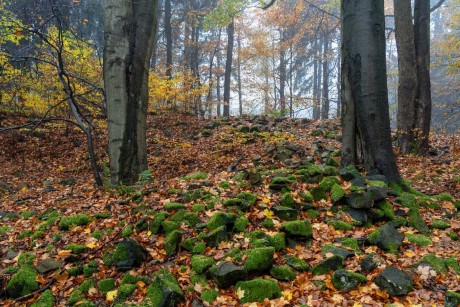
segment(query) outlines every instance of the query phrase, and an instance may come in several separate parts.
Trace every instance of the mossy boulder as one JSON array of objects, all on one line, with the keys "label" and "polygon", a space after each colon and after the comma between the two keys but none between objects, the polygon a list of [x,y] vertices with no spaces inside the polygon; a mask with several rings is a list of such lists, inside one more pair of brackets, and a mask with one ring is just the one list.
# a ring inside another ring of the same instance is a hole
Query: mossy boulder
[{"label": "mossy boulder", "polygon": [[285,190],[289,190],[290,188],[291,183],[294,181],[286,177],[273,177],[269,185],[269,189],[278,191]]},{"label": "mossy boulder", "polygon": [[151,285],[147,288],[146,297],[149,306],[156,307],[173,307],[180,303],[180,302],[184,300],[184,294],[179,284],[173,274],[171,274],[167,269],[163,269],[153,275],[153,280]]},{"label": "mossy boulder", "polygon": [[391,296],[401,296],[409,294],[413,289],[413,280],[411,276],[395,267],[388,267],[375,279],[375,283],[383,290],[387,292]]},{"label": "mossy boulder", "polygon": [[228,239],[228,233],[225,227],[226,226],[221,226],[208,233],[203,236],[203,240],[207,243],[206,244],[212,247],[217,247],[220,242],[225,241]]},{"label": "mossy boulder", "polygon": [[311,223],[307,220],[303,220],[305,221],[293,221],[284,223],[281,227],[281,230],[286,233],[286,236],[290,238],[297,239],[307,239],[312,238],[313,232]]},{"label": "mossy boulder", "polygon": [[235,222],[234,229],[235,232],[244,232],[250,223],[249,219],[248,218],[244,216],[241,216],[237,218]]},{"label": "mossy boulder", "polygon": [[111,278],[107,279],[104,279],[99,281],[98,286],[99,290],[103,293],[106,293],[115,289],[115,279]]},{"label": "mossy boulder", "polygon": [[264,247],[262,248],[256,248],[247,250],[246,253],[247,257],[244,266],[246,270],[250,272],[253,271],[263,271],[267,270],[272,267],[274,255],[275,250],[274,247]]},{"label": "mossy boulder", "polygon": [[378,228],[368,236],[367,241],[371,244],[377,245],[380,248],[386,251],[393,252],[397,252],[402,243],[404,239],[404,235],[399,232],[393,225],[389,224],[385,224]]},{"label": "mossy boulder", "polygon": [[295,269],[295,270],[303,272],[304,271],[308,271],[310,268],[306,261],[302,259],[290,255],[286,255],[284,258],[288,261],[286,261],[286,265],[287,265]]},{"label": "mossy boulder", "polygon": [[70,227],[75,226],[81,226],[89,224],[92,220],[90,216],[86,214],[78,214],[69,216],[62,218],[59,223],[59,229],[62,230],[68,230]]},{"label": "mossy boulder", "polygon": [[38,289],[38,284],[36,280],[37,273],[30,265],[25,265],[14,275],[8,283],[6,287],[6,291],[11,298],[16,298],[32,293]]},{"label": "mossy boulder", "polygon": [[150,224],[150,230],[151,230],[153,234],[158,234],[160,231],[162,226],[163,220],[164,222],[169,215],[167,212],[160,212],[156,214]]},{"label": "mossy boulder", "polygon": [[408,215],[408,225],[418,230],[423,233],[425,233],[429,232],[429,229],[422,216],[419,210],[418,206],[410,209],[409,208]]},{"label": "mossy boulder", "polygon": [[53,307],[55,299],[51,291],[52,290],[45,290],[40,296],[34,303],[29,306],[31,307]]},{"label": "mossy boulder", "polygon": [[320,186],[319,186],[312,188],[310,191],[311,195],[312,195],[314,200],[316,201],[325,200],[326,198],[326,190],[322,187]]},{"label": "mossy boulder", "polygon": [[447,290],[445,297],[444,307],[458,307],[460,304],[460,292],[448,291]]},{"label": "mossy boulder", "polygon": [[172,202],[165,204],[165,206],[164,207],[166,211],[171,212],[182,210],[186,209],[186,206],[184,204],[173,202]]},{"label": "mossy boulder", "polygon": [[332,277],[332,283],[337,290],[347,291],[353,289],[357,288],[360,284],[365,283],[367,280],[366,276],[356,273],[352,272],[342,269],[335,271]]},{"label": "mossy boulder", "polygon": [[210,274],[215,282],[219,288],[225,289],[235,284],[239,281],[245,279],[246,275],[246,271],[244,267],[238,266],[231,262],[225,261],[226,262],[221,262],[214,266],[210,270]]},{"label": "mossy boulder", "polygon": [[331,220],[327,220],[327,224],[331,225],[335,230],[349,230],[353,229],[353,226],[350,224],[346,222],[340,220],[330,219]]},{"label": "mossy boulder", "polygon": [[324,178],[323,179],[319,184],[320,187],[327,191],[330,191],[335,184],[340,185],[340,180],[335,176],[328,176]]},{"label": "mossy boulder", "polygon": [[68,250],[72,250],[70,251],[74,254],[81,254],[88,250],[89,248],[89,247],[85,245],[75,244],[70,244],[63,247],[65,248],[63,249]]},{"label": "mossy boulder", "polygon": [[311,272],[316,276],[317,275],[323,275],[327,274],[331,271],[334,271],[342,268],[344,259],[343,258],[339,256],[334,255],[326,259],[312,268]]},{"label": "mossy boulder", "polygon": [[233,213],[218,212],[211,216],[211,217],[207,224],[207,228],[211,230],[214,230],[222,226],[225,226],[226,231],[233,231],[237,217],[237,215]]},{"label": "mossy boulder", "polygon": [[281,289],[276,281],[272,279],[255,279],[248,281],[241,281],[236,284],[235,289],[237,293],[241,304],[255,302],[262,302],[266,299],[275,299],[281,297]]},{"label": "mossy boulder", "polygon": [[346,259],[354,256],[355,254],[353,251],[331,245],[326,245],[322,247],[322,251],[323,256],[330,255],[330,254],[342,257],[344,259]]},{"label": "mossy boulder", "polygon": [[330,192],[331,200],[333,203],[337,203],[338,202],[345,197],[346,194],[344,189],[338,184],[334,184],[331,188]]},{"label": "mossy boulder", "polygon": [[368,209],[373,207],[374,203],[370,195],[367,191],[357,190],[359,191],[355,191],[350,194],[346,196],[346,201],[348,206],[355,209]]},{"label": "mossy boulder", "polygon": [[281,206],[275,206],[277,207],[273,207],[272,210],[276,216],[282,220],[291,221],[292,221],[296,220],[299,213],[299,211],[295,209],[289,207]]},{"label": "mossy boulder", "polygon": [[295,201],[291,193],[289,192],[287,192],[282,195],[279,201],[280,205],[286,207],[291,207],[291,208],[295,206]]},{"label": "mossy boulder", "polygon": [[380,265],[385,263],[385,262],[378,254],[374,253],[371,253],[365,257],[361,262],[360,265],[363,271],[366,272],[370,273]]},{"label": "mossy boulder", "polygon": [[432,244],[432,242],[430,238],[424,235],[418,234],[406,234],[406,238],[407,238],[409,242],[414,243],[421,246],[427,246]]},{"label": "mossy boulder", "polygon": [[106,265],[115,265],[119,271],[124,271],[129,270],[133,268],[138,267],[145,261],[147,257],[147,253],[144,248],[140,245],[134,240],[130,238],[125,238],[117,244],[115,249],[113,253],[107,253],[104,257],[104,261]]},{"label": "mossy boulder", "polygon": [[270,274],[276,279],[282,281],[290,281],[294,280],[296,275],[293,271],[290,266],[286,265],[282,265],[278,266],[273,266],[270,270]]},{"label": "mossy boulder", "polygon": [[439,229],[444,230],[451,227],[450,223],[446,221],[439,219],[433,219],[431,223],[431,228],[435,229]]},{"label": "mossy boulder", "polygon": [[193,255],[191,259],[191,266],[194,271],[199,274],[203,273],[215,264],[214,260],[210,257],[205,256],[201,255]]},{"label": "mossy boulder", "polygon": [[118,289],[118,294],[116,298],[117,301],[124,301],[130,297],[133,293],[137,287],[137,285],[135,284],[122,284]]},{"label": "mossy boulder", "polygon": [[429,254],[420,259],[420,261],[415,265],[418,266],[422,265],[427,265],[433,269],[438,274],[445,274],[447,271],[447,267],[445,261],[441,258],[440,258],[433,254]]},{"label": "mossy boulder", "polygon": [[[94,287],[94,285],[93,281],[88,279],[88,280],[83,281],[78,287],[74,289],[68,299],[67,304],[68,305],[72,306],[79,302],[84,302],[85,298],[84,294],[88,293],[89,289],[93,287]],[[77,305],[81,307],[84,303],[82,304]]]},{"label": "mossy boulder", "polygon": [[182,236],[182,232],[178,231],[179,230],[175,230],[170,232],[165,236],[164,243],[164,248],[166,252],[166,254],[171,256],[172,255],[177,251],[178,244]]}]

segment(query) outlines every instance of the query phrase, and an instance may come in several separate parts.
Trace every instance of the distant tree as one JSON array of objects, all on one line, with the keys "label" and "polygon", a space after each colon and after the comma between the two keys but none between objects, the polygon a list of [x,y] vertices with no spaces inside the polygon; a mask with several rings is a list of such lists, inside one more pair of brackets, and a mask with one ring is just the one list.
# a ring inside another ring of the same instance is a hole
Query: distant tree
[{"label": "distant tree", "polygon": [[342,164],[347,165],[363,165],[367,171],[376,171],[386,176],[389,181],[398,181],[400,177],[392,147],[388,103],[387,77],[385,53],[385,31],[384,0],[353,1],[347,0],[341,1],[342,47],[342,89],[343,117]]},{"label": "distant tree", "polygon": [[104,75],[108,114],[109,148],[111,179],[113,184],[132,184],[138,179],[138,175],[147,168],[146,137],[146,122],[148,102],[148,88],[149,66],[152,55],[157,23],[157,0],[133,0],[129,1],[105,0],[104,5],[105,14]]}]

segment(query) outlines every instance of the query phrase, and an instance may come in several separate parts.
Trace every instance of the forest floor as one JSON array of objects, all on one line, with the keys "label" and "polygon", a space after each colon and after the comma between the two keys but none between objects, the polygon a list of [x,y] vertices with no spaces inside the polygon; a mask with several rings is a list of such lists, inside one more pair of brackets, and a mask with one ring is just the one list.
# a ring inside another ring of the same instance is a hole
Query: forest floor
[{"label": "forest floor", "polygon": [[[397,186],[382,185],[382,177],[356,173],[352,170],[339,172],[340,127],[337,121],[315,121],[258,117],[211,121],[180,114],[150,116],[148,131],[149,173],[145,171],[136,187],[98,188],[94,186],[85,143],[79,130],[59,125],[47,125],[31,131],[25,129],[0,134],[0,305],[66,306],[140,305],[151,306],[178,303],[185,306],[233,306],[245,303],[252,306],[380,306],[391,303],[402,306],[444,304],[447,291],[460,292],[460,217],[460,135],[431,135],[432,155],[424,157],[398,155],[398,165],[402,176],[412,188],[404,192]],[[102,125],[95,131],[98,154],[107,171],[106,136]],[[409,285],[406,293],[392,293],[392,278]],[[27,119],[4,117],[0,120],[1,127],[16,125]],[[448,293],[450,306],[460,303],[460,294]],[[391,238],[377,238],[386,226],[391,226]],[[366,205],[359,204],[355,197],[364,195]],[[388,267],[395,267],[403,272],[388,272]]]}]

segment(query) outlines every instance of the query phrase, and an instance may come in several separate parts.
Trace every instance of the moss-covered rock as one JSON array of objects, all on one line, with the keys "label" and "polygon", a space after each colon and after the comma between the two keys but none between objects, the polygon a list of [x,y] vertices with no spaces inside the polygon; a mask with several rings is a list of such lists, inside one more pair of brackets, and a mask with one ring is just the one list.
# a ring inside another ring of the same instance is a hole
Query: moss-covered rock
[{"label": "moss-covered rock", "polygon": [[449,222],[439,219],[433,219],[431,223],[431,228],[435,229],[439,229],[443,230],[449,228],[451,226]]},{"label": "moss-covered rock", "polygon": [[221,226],[203,236],[203,240],[207,243],[206,244],[212,247],[217,247],[220,242],[225,241],[228,239],[228,233],[225,227],[226,226]]},{"label": "moss-covered rock", "polygon": [[303,192],[299,193],[299,196],[303,201],[308,202],[312,202],[314,200],[313,197],[310,192],[306,191],[308,192]]},{"label": "moss-covered rock", "polygon": [[207,224],[207,228],[211,230],[214,230],[222,226],[225,226],[226,231],[233,231],[233,230],[235,226],[235,222],[237,219],[237,215],[233,213],[218,212],[211,216],[211,217]]},{"label": "moss-covered rock", "polygon": [[65,248],[63,249],[68,250],[72,250],[70,251],[74,254],[81,254],[88,250],[89,248],[89,247],[85,245],[75,244],[70,244],[63,247]]},{"label": "moss-covered rock", "polygon": [[460,304],[460,292],[448,291],[447,291],[445,296],[446,296],[444,304],[444,307],[458,307]]},{"label": "moss-covered rock", "polygon": [[237,218],[235,222],[234,227],[235,232],[245,232],[250,222],[248,218],[244,216],[241,216]]},{"label": "moss-covered rock", "polygon": [[323,256],[332,255],[330,254],[342,257],[344,259],[346,259],[354,256],[355,254],[353,251],[345,249],[329,244],[322,247],[322,251]]},{"label": "moss-covered rock", "polygon": [[305,221],[293,221],[284,223],[281,227],[281,230],[286,233],[286,236],[291,238],[295,238],[306,239],[312,238],[313,232],[311,223],[307,220],[303,220]]},{"label": "moss-covered rock", "polygon": [[256,248],[245,251],[247,256],[244,266],[247,271],[264,271],[272,267],[274,254],[275,250],[274,247],[264,247],[262,248]]},{"label": "moss-covered rock", "polygon": [[337,290],[347,291],[353,289],[357,288],[359,284],[364,283],[368,280],[367,279],[364,275],[352,272],[345,270],[341,269],[336,271],[335,271],[332,277],[332,283]]},{"label": "moss-covered rock", "polygon": [[45,290],[40,296],[30,307],[52,307],[54,303],[55,299],[51,291],[52,290]]},{"label": "moss-covered rock", "polygon": [[202,300],[203,301],[211,304],[219,295],[219,293],[217,290],[211,289],[213,290],[203,290],[200,297]]},{"label": "moss-covered rock", "polygon": [[302,259],[290,255],[286,255],[284,258],[287,260],[286,263],[289,266],[295,269],[295,270],[303,272],[304,271],[308,271],[310,268],[306,261]]},{"label": "moss-covered rock", "polygon": [[338,202],[345,197],[346,194],[344,189],[338,184],[334,184],[331,188],[330,192],[331,200],[333,203],[337,203]]},{"label": "moss-covered rock", "polygon": [[121,281],[121,285],[130,284],[135,284],[139,281],[141,281],[145,283],[148,283],[148,279],[150,279],[146,276],[137,276],[131,275],[131,273],[130,272],[126,272],[123,276]]},{"label": "moss-covered rock", "polygon": [[409,242],[414,243],[421,246],[427,246],[432,244],[432,242],[430,238],[424,235],[418,234],[406,234],[406,238],[407,238]]},{"label": "moss-covered rock", "polygon": [[311,272],[316,276],[317,275],[323,275],[327,274],[331,271],[334,271],[342,268],[344,259],[342,257],[334,255],[326,259],[312,268]]},{"label": "moss-covered rock", "polygon": [[327,220],[327,224],[331,225],[336,230],[349,230],[353,229],[353,226],[346,222],[339,220],[329,219],[331,220]]},{"label": "moss-covered rock", "polygon": [[135,267],[139,267],[142,263],[147,257],[147,252],[134,240],[130,238],[125,238],[117,244],[115,249],[113,253],[106,253],[104,256],[104,263],[107,265],[115,265],[119,271],[129,270]]},{"label": "moss-covered rock", "polygon": [[424,220],[420,212],[418,207],[415,207],[408,210],[408,225],[418,230],[423,233],[425,233],[429,232],[429,229]]},{"label": "moss-covered rock", "polygon": [[282,195],[279,202],[281,206],[290,207],[292,207],[291,208],[295,206],[295,201],[291,193],[289,192],[285,193]]},{"label": "moss-covered rock", "polygon": [[9,296],[13,298],[17,298],[31,293],[38,289],[38,284],[36,280],[37,273],[32,267],[28,265],[24,265],[11,279],[6,286],[6,290]]},{"label": "moss-covered rock", "polygon": [[154,280],[151,285],[147,288],[146,297],[149,306],[156,307],[171,306],[171,307],[175,306],[179,303],[184,300],[184,295],[182,290],[174,275],[170,273],[167,269],[163,269],[153,275]]},{"label": "moss-covered rock", "polygon": [[172,255],[177,251],[178,244],[182,236],[182,232],[178,231],[179,230],[175,230],[170,232],[165,236],[164,243],[164,248],[166,252],[166,254],[171,256]]},{"label": "moss-covered rock", "polygon": [[293,271],[290,266],[286,265],[282,265],[278,266],[273,266],[270,270],[270,274],[276,279],[282,281],[290,281],[294,280],[296,275]]},{"label": "moss-covered rock", "polygon": [[166,212],[160,212],[156,214],[150,224],[150,232],[151,230],[153,234],[158,234],[160,231],[162,226],[162,222],[166,220],[166,218],[170,215]]},{"label": "moss-covered rock", "polygon": [[281,206],[275,206],[277,207],[273,207],[272,210],[276,216],[282,220],[291,221],[296,220],[299,213],[298,210],[289,207]]},{"label": "moss-covered rock", "polygon": [[432,269],[436,271],[437,274],[444,274],[447,272],[447,268],[446,264],[442,258],[440,258],[433,254],[429,254],[420,259],[420,261],[415,265],[418,266],[423,265],[427,265],[431,267]]},{"label": "moss-covered rock", "polygon": [[335,176],[328,176],[324,178],[323,179],[319,184],[320,187],[327,191],[330,191],[334,185],[340,185],[340,180]]},{"label": "moss-covered rock", "polygon": [[183,177],[184,180],[188,181],[195,180],[199,180],[206,179],[208,176],[208,174],[203,172],[194,172],[196,173],[191,173]]},{"label": "moss-covered rock", "polygon": [[166,235],[178,229],[179,229],[180,225],[177,223],[173,221],[167,220],[168,221],[163,221],[161,224],[161,229],[162,227],[163,231]]},{"label": "moss-covered rock", "polygon": [[276,281],[272,279],[255,279],[248,281],[241,281],[236,284],[235,289],[237,293],[241,304],[255,302],[262,302],[266,299],[273,299],[281,297],[281,289]]},{"label": "moss-covered rock", "polygon": [[385,224],[377,229],[368,236],[367,241],[371,244],[377,245],[380,248],[386,251],[393,252],[397,252],[397,251],[401,245],[404,238],[404,235],[398,232],[394,226],[390,224]]},{"label": "moss-covered rock", "polygon": [[[85,300],[85,298],[84,294],[88,293],[89,289],[93,287],[94,287],[94,285],[93,281],[88,279],[88,280],[83,281],[77,288],[75,288],[69,297],[68,302],[67,300],[67,305],[73,306],[77,303]],[[83,304],[79,304],[80,307]]]},{"label": "moss-covered rock", "polygon": [[106,293],[115,289],[115,279],[111,278],[107,279],[104,279],[99,281],[98,286],[99,290],[103,293]]},{"label": "moss-covered rock", "polygon": [[289,190],[290,188],[291,183],[295,182],[294,181],[286,177],[273,177],[269,185],[269,188],[272,190],[280,191],[285,190]]},{"label": "moss-covered rock", "polygon": [[371,253],[365,257],[361,262],[360,265],[363,271],[366,272],[371,272],[375,269],[381,264],[384,264],[384,260],[378,255],[375,253]]},{"label": "moss-covered rock", "polygon": [[238,266],[228,261],[224,261],[226,262],[221,262],[214,266],[209,270],[211,276],[219,288],[225,289],[246,278],[246,271],[244,267]]},{"label": "moss-covered rock", "polygon": [[133,293],[137,287],[137,285],[135,284],[122,284],[118,289],[118,293],[116,299],[118,301],[124,301],[130,297]]},{"label": "moss-covered rock", "polygon": [[90,260],[83,268],[83,273],[85,277],[89,277],[93,275],[95,273],[99,271],[98,267],[98,263],[94,260]]},{"label": "moss-covered rock", "polygon": [[199,242],[193,247],[192,252],[194,254],[203,254],[205,252],[206,248],[206,244],[203,242]]},{"label": "moss-covered rock", "polygon": [[406,295],[413,290],[413,281],[410,275],[394,267],[388,267],[375,279],[375,283],[383,290],[384,290],[391,296],[401,296]]},{"label": "moss-covered rock", "polygon": [[395,219],[395,214],[393,209],[391,205],[388,201],[385,200],[380,202],[377,205],[378,209],[380,209],[383,213],[383,217],[387,219],[387,220],[391,220]]},{"label": "moss-covered rock", "polygon": [[199,274],[203,273],[215,264],[214,260],[210,257],[205,256],[201,255],[193,255],[191,259],[191,266],[194,271]]},{"label": "moss-covered rock", "polygon": [[86,214],[75,214],[77,215],[72,215],[67,217],[63,217],[59,223],[59,229],[62,230],[68,230],[70,227],[75,226],[81,226],[89,224],[92,220],[90,216]]},{"label": "moss-covered rock", "polygon": [[186,206],[183,204],[178,203],[174,202],[166,203],[164,207],[166,211],[171,212],[182,210],[186,209]]},{"label": "moss-covered rock", "polygon": [[285,234],[283,233],[277,233],[269,237],[269,240],[271,244],[275,249],[277,251],[278,251],[286,249],[286,243]]},{"label": "moss-covered rock", "polygon": [[318,186],[311,189],[310,192],[313,197],[313,198],[315,201],[324,200],[326,199],[326,191],[323,187],[319,186]]}]

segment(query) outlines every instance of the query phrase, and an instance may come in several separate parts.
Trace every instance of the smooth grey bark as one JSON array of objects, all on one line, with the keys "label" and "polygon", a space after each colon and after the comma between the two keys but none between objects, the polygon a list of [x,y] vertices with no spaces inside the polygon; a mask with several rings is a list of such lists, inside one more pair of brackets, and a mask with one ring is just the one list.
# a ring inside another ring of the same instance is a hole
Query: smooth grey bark
[{"label": "smooth grey bark", "polygon": [[146,136],[146,122],[148,102],[148,86],[149,64],[152,55],[157,23],[157,0],[104,0],[105,13],[104,78],[107,100],[109,140],[109,150],[111,179],[113,184],[132,184],[137,181],[139,173],[147,169]]},{"label": "smooth grey bark", "polygon": [[237,42],[237,81],[238,91],[239,111],[239,115],[242,116],[243,114],[243,99],[242,91],[241,70],[241,57],[240,59],[241,53],[241,36],[240,38],[241,29],[238,29]]},{"label": "smooth grey bark", "polygon": [[416,101],[417,79],[417,69],[415,53],[414,36],[414,28],[412,22],[412,13],[411,2],[406,0],[394,0],[395,22],[395,34],[398,53],[398,74],[399,78],[398,89],[398,108],[397,117],[398,139],[398,145],[402,153],[407,153],[413,150],[416,122]]},{"label": "smooth grey bark", "polygon": [[234,31],[235,33],[234,24],[234,19],[232,16],[232,21],[227,27],[227,44],[226,63],[224,81],[224,96],[223,117],[230,117],[230,92],[231,80],[232,60],[233,56],[234,38]]},{"label": "smooth grey bark", "polygon": [[328,36],[329,35],[325,34],[323,48],[323,66],[322,70],[323,74],[322,98],[321,113],[321,119],[328,119],[329,117],[329,110],[330,106],[329,95],[329,73],[328,50],[329,52]]},{"label": "smooth grey bark", "polygon": [[386,66],[384,0],[367,0],[363,1],[341,0],[342,47],[342,88],[341,92],[344,111],[343,119],[342,160],[342,165],[361,165],[368,171],[377,171],[386,176],[389,181],[398,181],[400,177],[392,147],[388,103],[387,77]]},{"label": "smooth grey bark", "polygon": [[431,123],[432,104],[430,70],[430,0],[415,0],[414,7],[414,30],[415,52],[417,67],[417,71],[418,81],[416,95],[416,115],[417,119],[416,126],[418,135],[417,140],[417,153],[424,155],[428,154],[429,146],[429,135]]},{"label": "smooth grey bark", "polygon": [[280,50],[279,54],[280,58],[279,71],[279,94],[280,108],[279,106],[280,113],[284,116],[286,113],[286,98],[285,93],[287,73],[286,70],[287,66],[286,59],[286,53],[285,46],[286,36],[285,31],[281,29],[279,32],[280,32],[280,47],[279,45]]},{"label": "smooth grey bark", "polygon": [[317,50],[317,46],[318,44],[316,38],[313,47],[313,77],[313,91],[312,95],[313,95],[312,99],[313,103],[313,111],[312,118],[315,119],[319,119],[319,110],[318,106],[319,106],[318,96],[319,88],[318,71]]},{"label": "smooth grey bark", "polygon": [[[166,40],[166,70],[165,74],[169,81],[172,79],[173,54],[173,41],[172,32],[171,19],[172,15],[171,4],[171,0],[165,0],[164,26],[164,32]],[[172,104],[172,101],[168,99],[167,104],[170,105]]]},{"label": "smooth grey bark", "polygon": [[[217,116],[220,117],[221,115],[221,75],[220,71],[221,67],[221,55],[220,48],[217,53],[217,72],[218,70],[217,78],[217,82],[216,87],[217,109],[216,107]],[[220,41],[220,33],[219,35],[219,43]]]}]

